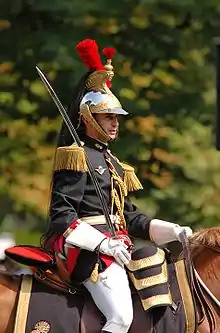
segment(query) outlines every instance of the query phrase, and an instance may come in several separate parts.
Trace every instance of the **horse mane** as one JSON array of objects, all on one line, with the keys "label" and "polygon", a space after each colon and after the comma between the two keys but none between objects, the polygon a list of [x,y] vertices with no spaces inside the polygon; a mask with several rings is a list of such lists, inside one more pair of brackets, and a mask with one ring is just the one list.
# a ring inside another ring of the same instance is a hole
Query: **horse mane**
[{"label": "horse mane", "polygon": [[[220,251],[217,250],[220,248],[220,227],[214,227],[210,228],[206,228],[199,231],[193,234],[190,238],[190,246],[192,259],[195,263],[199,260],[201,268],[201,262],[203,266],[203,275],[204,281],[208,281],[219,280],[219,255],[216,254]],[[214,249],[218,252],[213,252]]]},{"label": "horse mane", "polygon": [[190,238],[190,243],[193,245],[202,245],[213,248],[216,247],[220,247],[220,227],[214,227],[210,228],[206,228],[199,231],[193,234]]}]

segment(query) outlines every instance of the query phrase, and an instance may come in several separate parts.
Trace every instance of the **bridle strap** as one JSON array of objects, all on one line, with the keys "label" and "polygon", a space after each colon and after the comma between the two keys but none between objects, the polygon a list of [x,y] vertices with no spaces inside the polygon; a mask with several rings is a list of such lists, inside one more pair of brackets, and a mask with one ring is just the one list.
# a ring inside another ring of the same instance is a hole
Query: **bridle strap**
[{"label": "bridle strap", "polygon": [[[211,331],[212,333],[215,328],[216,324],[215,319],[213,312],[213,311],[206,298],[204,294],[204,290],[206,293],[218,308],[220,307],[220,303],[218,300],[209,289],[202,280],[195,268],[192,261],[192,265],[194,277],[194,289],[196,293],[197,297],[197,299],[201,308],[201,312],[202,316],[199,321],[199,326],[204,320],[204,318],[205,313],[210,326]],[[206,248],[215,252],[220,253],[220,248],[215,246],[194,242],[191,239],[190,242],[191,244],[197,247]]]},{"label": "bridle strap", "polygon": [[195,275],[199,282],[203,288],[207,293],[213,301],[218,308],[220,309],[220,302],[210,290],[203,281],[199,275],[195,268],[194,269]]},{"label": "bridle strap", "polygon": [[[210,326],[211,331],[212,333],[215,328],[216,324],[215,322],[215,318],[211,307],[208,303],[202,290],[201,285],[199,280],[195,274],[194,264],[193,263],[189,246],[189,241],[185,231],[183,231],[179,236],[182,244],[183,252],[187,273],[191,291],[194,304],[195,309],[196,308],[196,304],[195,293],[201,309],[201,312],[202,316],[199,320],[198,315],[197,316],[198,324],[201,324],[204,320],[206,315],[208,321]],[[205,308],[204,306],[205,303]]]},{"label": "bridle strap", "polygon": [[196,321],[195,319],[195,324],[194,333],[196,333],[198,328],[198,316],[196,312],[196,300],[194,290],[194,284],[195,280],[194,277],[193,264],[190,251],[189,245],[189,241],[185,231],[184,229],[180,234],[179,237],[180,240],[182,245],[182,252],[184,260],[186,271],[187,277],[189,282],[189,286],[191,291],[192,299],[194,305],[195,315]]}]

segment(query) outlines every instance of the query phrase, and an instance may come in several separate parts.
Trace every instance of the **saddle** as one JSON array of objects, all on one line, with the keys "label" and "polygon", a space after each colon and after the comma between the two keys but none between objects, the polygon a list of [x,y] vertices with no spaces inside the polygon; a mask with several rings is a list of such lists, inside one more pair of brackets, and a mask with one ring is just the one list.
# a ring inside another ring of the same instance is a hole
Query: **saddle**
[{"label": "saddle", "polygon": [[79,286],[73,285],[70,279],[66,266],[65,261],[58,256],[42,248],[28,245],[18,245],[5,250],[5,254],[11,259],[23,265],[26,265],[32,268],[33,273],[36,279],[42,283],[45,284],[54,289],[66,293],[74,294],[77,293],[82,292],[83,287]]}]

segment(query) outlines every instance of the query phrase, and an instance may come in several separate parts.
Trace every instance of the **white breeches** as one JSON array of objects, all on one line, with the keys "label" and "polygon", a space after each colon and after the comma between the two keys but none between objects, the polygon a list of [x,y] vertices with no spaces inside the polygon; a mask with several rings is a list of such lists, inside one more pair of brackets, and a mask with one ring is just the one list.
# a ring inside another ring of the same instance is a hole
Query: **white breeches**
[{"label": "white breeches", "polygon": [[84,285],[90,293],[96,305],[106,318],[107,321],[103,329],[109,332],[114,333],[127,333],[132,322],[133,318],[133,309],[131,295],[128,278],[125,269],[117,264],[118,263],[113,262],[106,270],[99,275],[99,280],[95,283],[88,279],[84,283]]}]

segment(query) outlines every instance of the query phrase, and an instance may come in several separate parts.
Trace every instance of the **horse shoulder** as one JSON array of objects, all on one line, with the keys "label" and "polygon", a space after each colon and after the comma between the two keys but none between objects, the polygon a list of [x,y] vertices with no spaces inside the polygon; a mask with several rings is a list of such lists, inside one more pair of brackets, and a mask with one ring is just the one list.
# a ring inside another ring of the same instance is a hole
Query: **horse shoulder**
[{"label": "horse shoulder", "polygon": [[20,281],[20,277],[14,277],[9,274],[5,273],[0,273],[0,310],[1,308],[0,315],[0,333],[12,333],[13,329],[16,311],[16,302],[17,294],[19,291]]}]

